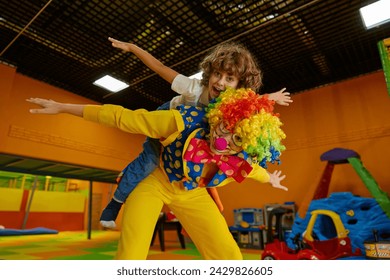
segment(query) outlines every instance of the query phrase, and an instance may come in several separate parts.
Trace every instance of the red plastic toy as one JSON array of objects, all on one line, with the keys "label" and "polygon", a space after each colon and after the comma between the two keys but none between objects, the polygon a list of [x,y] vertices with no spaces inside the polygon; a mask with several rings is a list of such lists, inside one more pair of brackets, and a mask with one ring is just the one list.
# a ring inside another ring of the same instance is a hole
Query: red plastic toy
[{"label": "red plastic toy", "polygon": [[[295,250],[288,247],[284,241],[283,232],[281,225],[281,217],[289,211],[291,210],[284,208],[277,208],[272,210],[269,216],[269,221],[272,221],[275,215],[276,221],[275,229],[268,227],[267,232],[267,243],[262,254],[262,259],[267,260],[327,260],[358,256],[362,256],[360,248],[353,252],[352,249],[351,242],[348,236],[348,230],[346,230],[338,214],[330,210],[315,210],[311,212],[311,217],[305,232],[304,232],[301,240],[299,235],[294,238],[294,243],[298,246]],[[315,223],[321,215],[333,222],[334,229],[337,234],[336,237],[325,240],[318,240],[313,230]]]}]

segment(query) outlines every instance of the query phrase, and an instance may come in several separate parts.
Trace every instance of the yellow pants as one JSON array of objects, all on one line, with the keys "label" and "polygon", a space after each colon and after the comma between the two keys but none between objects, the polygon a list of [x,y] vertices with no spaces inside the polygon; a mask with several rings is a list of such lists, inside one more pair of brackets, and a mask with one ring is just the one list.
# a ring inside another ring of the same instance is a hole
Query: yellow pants
[{"label": "yellow pants", "polygon": [[229,260],[233,260],[242,259],[242,255],[228,228],[226,221],[209,195],[205,188],[200,188],[189,191],[183,189],[176,185],[171,184],[161,169],[158,168],[138,185],[127,199],[125,204],[124,209],[121,233],[116,259],[124,259],[143,260],[147,257],[154,229],[160,212],[164,204],[169,207],[180,221],[204,259]]}]

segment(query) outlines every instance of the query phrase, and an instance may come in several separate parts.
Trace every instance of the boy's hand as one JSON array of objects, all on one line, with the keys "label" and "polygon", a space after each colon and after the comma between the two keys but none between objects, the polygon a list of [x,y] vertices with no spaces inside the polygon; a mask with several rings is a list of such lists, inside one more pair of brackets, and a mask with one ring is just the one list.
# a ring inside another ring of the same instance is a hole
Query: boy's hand
[{"label": "boy's hand", "polygon": [[270,183],[272,186],[272,187],[281,189],[287,191],[288,191],[288,188],[280,184],[280,183],[284,178],[285,180],[286,175],[281,175],[281,171],[274,171],[274,172],[269,174],[270,176]]},{"label": "boy's hand", "polygon": [[113,43],[112,44],[113,47],[121,49],[126,52],[130,52],[130,47],[129,49],[130,43],[125,42],[117,40],[113,38],[109,37],[108,40]]},{"label": "boy's hand", "polygon": [[293,101],[291,98],[290,94],[289,92],[285,92],[286,88],[284,88],[276,92],[269,94],[269,99],[274,101],[279,105],[285,106],[289,106],[289,103],[292,103]]}]

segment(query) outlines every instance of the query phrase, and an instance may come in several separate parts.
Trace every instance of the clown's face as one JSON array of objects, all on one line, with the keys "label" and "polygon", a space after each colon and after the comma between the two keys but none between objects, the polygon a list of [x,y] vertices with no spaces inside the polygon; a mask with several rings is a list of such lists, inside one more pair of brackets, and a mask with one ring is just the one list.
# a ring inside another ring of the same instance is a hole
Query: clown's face
[{"label": "clown's face", "polygon": [[239,153],[243,150],[241,146],[242,142],[241,138],[237,135],[232,133],[228,130],[224,126],[223,122],[220,123],[210,129],[210,148],[215,154],[224,155],[231,155]]},{"label": "clown's face", "polygon": [[228,86],[234,89],[238,87],[239,81],[239,77],[235,75],[231,74],[227,72],[214,70],[211,75],[209,79],[208,89],[209,93],[209,100],[211,100],[219,96],[221,92],[225,90]]}]

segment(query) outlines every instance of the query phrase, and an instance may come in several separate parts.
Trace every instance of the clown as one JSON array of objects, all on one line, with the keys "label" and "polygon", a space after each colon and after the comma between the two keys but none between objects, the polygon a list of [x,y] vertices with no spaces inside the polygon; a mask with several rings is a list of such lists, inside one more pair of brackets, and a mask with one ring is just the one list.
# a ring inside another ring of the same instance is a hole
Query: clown
[{"label": "clown", "polygon": [[240,250],[229,231],[226,221],[206,189],[216,188],[232,181],[242,182],[248,177],[263,183],[269,183],[274,187],[286,190],[280,183],[284,178],[278,170],[271,174],[262,167],[268,162],[278,162],[281,151],[285,149],[281,142],[285,135],[280,128],[282,124],[277,116],[273,112],[273,102],[247,89],[229,89],[224,92],[205,110],[201,108],[186,106],[180,106],[179,110],[160,111],[130,110],[114,105],[97,105],[67,104],[39,98],[31,98],[27,100],[44,108],[30,110],[31,113],[56,114],[67,113],[82,117],[88,120],[115,127],[130,133],[142,134],[154,138],[159,138],[164,147],[161,156],[161,166],[141,182],[130,195],[124,209],[121,234],[116,259],[146,259],[157,218],[164,204],[171,209],[184,227],[204,259],[243,259]]}]

